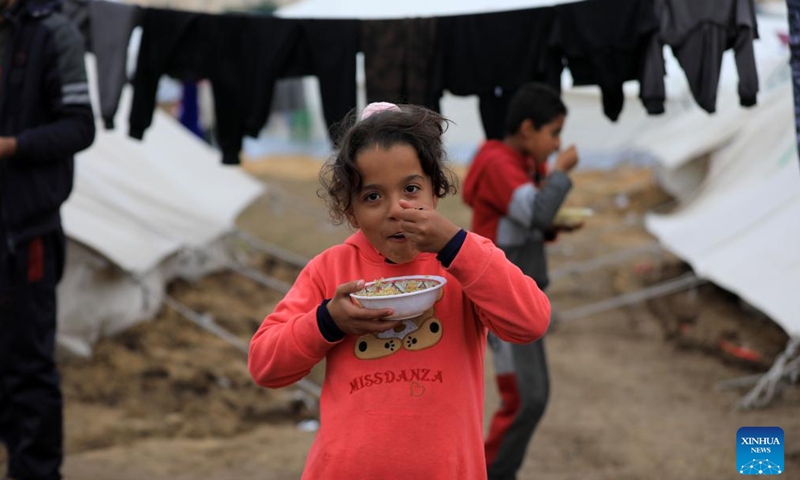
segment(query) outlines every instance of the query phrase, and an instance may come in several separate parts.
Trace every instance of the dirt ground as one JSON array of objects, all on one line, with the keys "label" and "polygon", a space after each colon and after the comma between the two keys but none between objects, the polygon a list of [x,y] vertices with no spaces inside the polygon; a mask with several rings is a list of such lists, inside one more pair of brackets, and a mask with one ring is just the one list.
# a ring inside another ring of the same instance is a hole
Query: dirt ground
[{"label": "dirt ground", "polygon": [[[549,290],[554,306],[566,320],[556,321],[546,338],[552,385],[549,407],[531,445],[519,479],[587,480],[736,479],[735,433],[742,426],[779,426],[785,430],[785,478],[800,478],[800,388],[793,386],[764,410],[736,411],[735,406],[747,389],[720,389],[719,382],[764,371],[785,345],[786,336],[778,327],[731,295],[709,284],[690,292],[575,319],[573,309],[634,290],[685,271],[687,267],[668,254],[640,253],[603,268],[578,274],[559,275]],[[314,418],[313,405],[306,404],[295,388],[268,390],[254,386],[247,373],[244,353],[166,308],[156,318],[99,343],[91,360],[61,356],[66,408],[66,459],[64,470],[66,480],[298,479],[314,433],[298,428],[299,422]],[[640,226],[645,211],[669,207],[669,198],[656,187],[652,172],[646,169],[622,167],[612,171],[575,173],[576,184],[568,204],[592,207],[596,213],[582,230],[561,237],[550,249],[553,274],[609,253],[626,251],[655,242]],[[304,158],[272,158],[244,166],[268,184],[268,192],[239,217],[241,229],[307,258],[349,235],[348,230],[330,225],[323,203],[316,197],[318,161]],[[174,282],[169,293],[196,311],[210,313],[218,324],[246,342],[281,295],[232,272],[221,272],[194,283]],[[298,269],[237,244],[247,254],[252,266],[290,283]],[[457,197],[440,202],[440,209],[458,224],[468,226],[470,212]],[[487,365],[486,420],[499,403]],[[320,380],[321,368],[311,373],[311,380]]]}]

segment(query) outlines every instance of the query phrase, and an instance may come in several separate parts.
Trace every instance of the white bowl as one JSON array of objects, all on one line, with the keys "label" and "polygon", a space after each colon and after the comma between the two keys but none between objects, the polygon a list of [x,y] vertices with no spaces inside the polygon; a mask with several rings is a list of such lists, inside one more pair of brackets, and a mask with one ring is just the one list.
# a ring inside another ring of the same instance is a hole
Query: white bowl
[{"label": "white bowl", "polygon": [[562,207],[557,213],[552,222],[554,226],[573,227],[579,225],[594,214],[593,210],[589,208],[571,207]]},{"label": "white bowl", "polygon": [[[366,283],[364,289],[350,295],[358,304],[365,308],[376,309],[390,308],[394,310],[394,314],[386,318],[386,320],[402,320],[416,317],[420,315],[431,307],[440,297],[442,287],[448,282],[444,277],[432,275],[412,275],[379,279],[381,280]],[[414,286],[416,282],[435,283],[435,285],[429,285],[423,289],[405,293],[387,294],[366,293],[372,288],[391,285],[400,289],[407,287],[410,280]]]}]

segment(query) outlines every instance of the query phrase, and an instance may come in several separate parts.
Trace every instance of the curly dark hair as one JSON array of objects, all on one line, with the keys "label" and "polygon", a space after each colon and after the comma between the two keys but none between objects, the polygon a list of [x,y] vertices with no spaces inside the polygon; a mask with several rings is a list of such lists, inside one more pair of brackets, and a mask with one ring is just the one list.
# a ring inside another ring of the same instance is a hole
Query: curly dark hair
[{"label": "curly dark hair", "polygon": [[457,179],[448,167],[442,137],[450,121],[441,115],[423,107],[412,105],[398,105],[401,111],[385,110],[374,114],[360,121],[355,111],[351,111],[338,128],[341,133],[335,143],[335,153],[320,170],[320,181],[322,186],[317,192],[319,197],[324,199],[334,224],[338,225],[343,223],[352,204],[353,196],[357,194],[364,184],[356,166],[356,156],[365,149],[377,146],[387,150],[396,145],[403,144],[411,146],[416,152],[423,170],[431,179],[435,194],[440,198],[457,192]]}]

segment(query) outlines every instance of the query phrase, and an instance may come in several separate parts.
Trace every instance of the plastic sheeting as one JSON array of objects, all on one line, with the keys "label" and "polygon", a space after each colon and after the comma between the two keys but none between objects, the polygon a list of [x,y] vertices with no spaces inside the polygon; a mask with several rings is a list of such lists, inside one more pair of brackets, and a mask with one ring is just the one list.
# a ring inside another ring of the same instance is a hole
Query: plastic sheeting
[{"label": "plastic sheeting", "polygon": [[800,175],[793,117],[791,83],[787,82],[748,117],[746,128],[739,129],[727,145],[711,155],[708,172],[694,195],[680,210],[668,215],[649,215],[645,225],[667,248],[691,264],[697,274],[737,294],[772,318],[790,335],[800,335],[800,297],[793,291],[800,282]]},{"label": "plastic sheeting", "polygon": [[[153,123],[142,142],[129,138],[123,127],[107,132],[99,121],[94,145],[76,156],[75,189],[62,208],[64,229],[69,239],[65,275],[59,287],[59,343],[75,353],[89,354],[93,343],[102,336],[115,333],[135,323],[152,317],[159,307],[166,282],[177,277],[195,277],[221,267],[226,261],[220,242],[224,235],[233,230],[237,215],[264,191],[263,185],[238,168],[221,165],[217,151],[205,144],[166,113],[156,109]],[[125,90],[116,121],[117,126],[126,125],[131,93]],[[91,85],[95,87],[93,58],[87,55],[87,67]]]}]

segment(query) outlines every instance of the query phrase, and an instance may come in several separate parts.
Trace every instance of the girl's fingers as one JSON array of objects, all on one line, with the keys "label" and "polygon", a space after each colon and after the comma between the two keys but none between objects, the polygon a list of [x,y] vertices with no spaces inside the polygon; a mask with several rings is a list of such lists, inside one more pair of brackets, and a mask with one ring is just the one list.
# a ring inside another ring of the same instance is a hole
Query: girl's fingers
[{"label": "girl's fingers", "polygon": [[342,295],[347,295],[351,293],[354,293],[364,288],[365,283],[363,279],[353,281],[349,282],[339,285],[336,290],[336,293]]},{"label": "girl's fingers", "polygon": [[357,320],[362,321],[374,321],[382,319],[387,317],[393,314],[395,312],[391,309],[379,309],[357,308],[357,311],[352,314],[351,317]]},{"label": "girl's fingers", "polygon": [[402,208],[407,209],[421,209],[421,207],[419,207],[411,202],[407,201],[408,200],[401,199],[400,201],[399,199],[399,204]]}]

